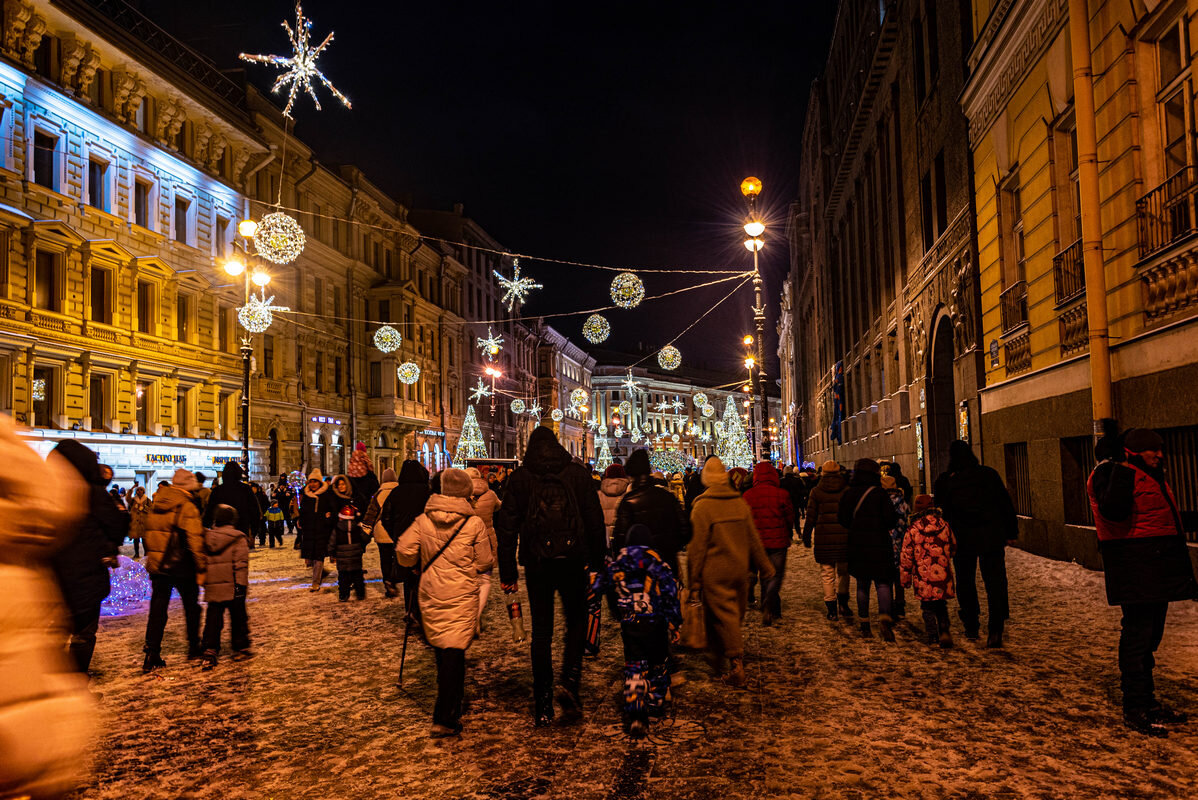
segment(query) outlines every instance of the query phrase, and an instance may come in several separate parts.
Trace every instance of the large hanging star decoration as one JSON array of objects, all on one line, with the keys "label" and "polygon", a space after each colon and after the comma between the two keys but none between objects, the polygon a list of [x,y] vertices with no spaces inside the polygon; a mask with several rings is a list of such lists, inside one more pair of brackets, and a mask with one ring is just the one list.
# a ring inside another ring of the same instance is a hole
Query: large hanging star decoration
[{"label": "large hanging star decoration", "polygon": [[507,310],[511,313],[515,304],[523,304],[529,291],[544,288],[542,285],[527,277],[521,278],[520,272],[519,258],[513,260],[514,277],[510,279],[505,277],[496,270],[492,270],[499,283],[506,291],[501,301],[507,304]]},{"label": "large hanging star decoration", "polygon": [[710,442],[712,437],[709,433],[703,432],[698,436],[699,442]]},{"label": "large hanging star decoration", "polygon": [[685,404],[680,400],[678,396],[675,396],[674,401],[670,404],[676,414],[683,408],[684,408]]},{"label": "large hanging star decoration", "polygon": [[481,377],[477,379],[477,384],[471,392],[470,396],[471,402],[475,403],[480,402],[485,398],[491,396],[492,392],[490,388],[485,384]]},{"label": "large hanging star decoration", "polygon": [[628,394],[630,398],[636,395],[644,392],[640,385],[633,377],[631,370],[629,370],[626,379],[622,382],[622,386]]},{"label": "large hanging star decoration", "polygon": [[532,405],[528,409],[527,413],[531,416],[533,416],[539,421],[541,418],[542,408],[539,404],[539,402],[534,401]]},{"label": "large hanging star decoration", "polygon": [[656,411],[661,412],[667,411],[671,408],[671,404],[666,401],[660,402],[654,407]]},{"label": "large hanging star decoration", "polygon": [[592,418],[587,420],[587,426],[591,431],[595,430],[600,426],[597,420]]},{"label": "large hanging star decoration", "polygon": [[493,335],[490,327],[488,327],[487,338],[478,337],[476,346],[480,349],[487,358],[488,361],[493,362],[500,351],[504,342],[502,335],[498,336]]},{"label": "large hanging star decoration", "polygon": [[326,77],[317,67],[317,60],[321,53],[335,38],[331,31],[318,47],[312,47],[309,38],[312,21],[304,18],[301,5],[297,1],[296,10],[296,23],[294,31],[286,21],[281,23],[288,35],[293,51],[292,56],[239,54],[240,59],[253,63],[259,63],[277,67],[283,70],[272,87],[272,92],[277,93],[285,86],[290,86],[287,104],[283,111],[285,117],[293,119],[291,112],[297,95],[301,89],[310,96],[317,110],[322,110],[312,82],[317,80],[348,108],[352,107],[350,102]]}]

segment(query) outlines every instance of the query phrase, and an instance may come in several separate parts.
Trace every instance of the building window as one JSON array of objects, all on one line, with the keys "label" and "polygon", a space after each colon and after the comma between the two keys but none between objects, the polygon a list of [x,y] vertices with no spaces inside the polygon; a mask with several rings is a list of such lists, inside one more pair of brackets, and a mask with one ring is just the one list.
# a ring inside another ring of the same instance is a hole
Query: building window
[{"label": "building window", "polygon": [[91,276],[90,318],[94,321],[108,324],[112,323],[110,290],[111,284],[111,273],[108,269],[92,267]]},{"label": "building window", "polygon": [[925,253],[930,250],[935,240],[934,221],[934,216],[931,174],[925,171],[921,179],[920,189],[922,233]]},{"label": "building window", "polygon": [[318,350],[315,355],[315,387],[317,391],[322,392],[324,391],[323,377],[323,353]]},{"label": "building window", "polygon": [[40,427],[55,427],[53,416],[57,398],[56,374],[53,368],[39,368],[34,368],[34,385],[31,389],[31,400],[33,411],[32,425]]},{"label": "building window", "polygon": [[1086,489],[1088,478],[1095,466],[1093,439],[1089,436],[1060,438],[1061,475],[1065,523],[1075,525],[1093,525],[1093,517]]},{"label": "building window", "polygon": [[32,178],[35,183],[51,190],[58,191],[57,159],[58,137],[36,129],[34,135],[32,164],[33,168]]},{"label": "building window", "polygon": [[1176,499],[1183,530],[1187,539],[1192,543],[1198,543],[1198,426],[1186,426],[1164,429],[1159,431],[1165,443],[1164,451],[1168,467],[1170,485]]},{"label": "building window", "polygon": [[377,361],[369,363],[369,397],[382,397],[382,363]]},{"label": "building window", "polygon": [[334,310],[334,317],[339,319],[342,314],[342,291],[340,287],[335,287],[333,292]]},{"label": "building window", "polygon": [[324,283],[323,279],[318,277],[314,281],[314,309],[315,313],[323,315],[325,313],[324,294]]},{"label": "building window", "polygon": [[334,358],[334,383],[333,392],[339,394],[341,393],[342,387],[342,358],[338,356]]},{"label": "building window", "polygon": [[1004,444],[1004,450],[1007,488],[1012,498],[1017,514],[1030,517],[1032,513],[1030,478],[1027,443],[1022,442]]},{"label": "building window", "polygon": [[271,379],[275,377],[275,372],[274,368],[275,360],[275,337],[269,334],[263,335],[263,373],[266,378]]},{"label": "building window", "polygon": [[214,246],[214,256],[220,259],[224,259],[228,257],[231,243],[231,219],[224,217],[217,217]]},{"label": "building window", "polygon": [[934,193],[933,197],[935,205],[936,233],[937,237],[942,236],[948,228],[947,205],[947,196],[945,162],[943,149],[935,157],[933,168],[934,182]]},{"label": "building window", "polygon": [[154,195],[154,185],[149,181],[138,178],[134,181],[133,204],[133,221],[136,225],[150,230],[154,229],[154,217],[153,213]]},{"label": "building window", "polygon": [[186,342],[190,341],[191,317],[192,311],[192,296],[181,293],[177,295],[176,319],[177,329],[177,340],[181,342]]},{"label": "building window", "polygon": [[179,387],[177,391],[176,400],[176,419],[177,429],[175,433],[177,437],[187,437],[190,430],[190,421],[188,404],[188,397],[189,393],[187,389],[183,387]]},{"label": "building window", "polygon": [[927,93],[927,81],[925,69],[925,53],[923,29],[921,20],[914,19],[911,26],[913,45],[913,56],[914,62],[912,71],[915,79],[915,92],[917,101],[922,102]]},{"label": "building window", "polygon": [[88,195],[88,204],[92,207],[106,212],[110,210],[109,205],[108,179],[109,171],[109,163],[93,157],[88,160],[88,183],[87,187]]},{"label": "building window", "polygon": [[1004,218],[1002,226],[1005,230],[1002,249],[1003,273],[1003,286],[1007,287],[1026,279],[1026,269],[1024,239],[1024,222],[1018,170],[1002,185],[1000,192],[1000,211]]},{"label": "building window", "polygon": [[939,62],[938,42],[939,40],[936,9],[936,0],[925,0],[926,22],[927,33],[926,37],[928,62],[929,83],[935,83],[938,76]]},{"label": "building window", "polygon": [[390,310],[390,304],[389,300],[378,301],[378,313],[380,322],[386,323],[391,321]]},{"label": "building window", "polygon": [[150,281],[139,280],[137,285],[138,299],[138,331],[147,334],[156,334],[155,316],[156,310],[156,286]]},{"label": "building window", "polygon": [[35,259],[34,306],[41,309],[57,312],[61,310],[58,281],[59,254],[37,249]]},{"label": "building window", "polygon": [[229,352],[230,327],[229,310],[222,305],[218,305],[217,312],[218,346],[221,352]]},{"label": "building window", "polygon": [[149,418],[148,411],[151,400],[150,395],[151,391],[151,387],[148,383],[138,382],[135,389],[135,419],[138,433],[144,434],[148,432],[149,424],[148,420]]},{"label": "building window", "polygon": [[174,206],[174,238],[177,242],[185,244],[191,244],[190,227],[190,215],[191,201],[186,198],[176,196]]},{"label": "building window", "polygon": [[91,419],[91,428],[95,431],[106,430],[105,423],[107,404],[107,386],[108,382],[106,376],[92,374],[89,379],[89,412]]}]

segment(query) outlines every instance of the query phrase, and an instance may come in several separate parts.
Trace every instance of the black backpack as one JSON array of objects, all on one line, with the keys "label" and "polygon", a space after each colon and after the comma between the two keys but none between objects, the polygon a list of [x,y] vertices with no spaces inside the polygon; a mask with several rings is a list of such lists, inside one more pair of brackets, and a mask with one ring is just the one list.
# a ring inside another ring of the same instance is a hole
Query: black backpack
[{"label": "black backpack", "polygon": [[529,500],[523,530],[526,545],[530,545],[539,559],[547,560],[581,556],[583,526],[575,494],[569,485],[557,474],[547,474],[539,477]]}]

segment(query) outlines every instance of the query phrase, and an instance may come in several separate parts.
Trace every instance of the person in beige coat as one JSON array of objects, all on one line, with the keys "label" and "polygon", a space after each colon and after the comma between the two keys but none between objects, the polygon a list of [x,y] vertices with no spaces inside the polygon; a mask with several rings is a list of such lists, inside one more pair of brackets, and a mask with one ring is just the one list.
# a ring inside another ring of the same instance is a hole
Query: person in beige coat
[{"label": "person in beige coat", "polygon": [[465,675],[465,652],[474,639],[478,621],[479,595],[478,575],[491,569],[494,563],[492,546],[483,520],[477,515],[469,500],[473,492],[473,480],[464,470],[450,468],[441,472],[440,493],[432,495],[423,512],[401,536],[397,544],[397,557],[400,564],[409,568],[419,562],[422,566],[419,590],[419,604],[425,636],[435,651],[438,677],[438,694],[435,702],[431,735],[437,738],[461,733],[461,713]]},{"label": "person in beige coat", "polygon": [[751,509],[734,487],[720,459],[712,457],[704,465],[701,476],[706,491],[695,500],[691,513],[692,537],[687,549],[691,594],[701,593],[704,608],[710,659],[717,670],[725,656],[730,661],[731,667],[726,679],[732,686],[743,687],[746,681],[743,663],[743,641],[741,625],[747,606],[748,578],[751,570],[760,570],[763,581],[772,578],[774,571],[755,528]]},{"label": "person in beige coat", "polygon": [[17,436],[16,428],[8,415],[0,415],[0,549],[5,555],[0,564],[0,650],[5,678],[0,688],[0,797],[60,798],[75,789],[95,725],[95,714],[85,675],[76,671],[63,644],[68,615],[50,565],[51,554],[69,541],[87,509],[88,489],[78,472],[57,456],[45,462]]},{"label": "person in beige coat", "polygon": [[[466,470],[472,481],[472,491],[471,502],[475,513],[484,523],[491,548],[492,554],[497,553],[497,540],[493,522],[494,513],[503,505],[495,492],[491,490],[478,469],[471,467]],[[483,615],[490,593],[493,569],[489,569],[478,574],[479,591],[478,624],[477,630],[481,633]]]}]

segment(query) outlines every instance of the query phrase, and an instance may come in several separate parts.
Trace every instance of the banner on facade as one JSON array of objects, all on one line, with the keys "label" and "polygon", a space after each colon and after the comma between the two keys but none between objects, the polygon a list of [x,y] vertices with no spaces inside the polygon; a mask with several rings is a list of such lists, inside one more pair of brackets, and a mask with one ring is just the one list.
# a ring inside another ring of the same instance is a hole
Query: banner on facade
[{"label": "banner on facade", "polygon": [[830,428],[831,439],[837,443],[843,443],[842,436],[842,427],[845,415],[844,388],[843,361],[838,361],[833,365],[831,386],[832,398],[832,420]]}]

